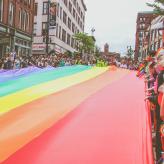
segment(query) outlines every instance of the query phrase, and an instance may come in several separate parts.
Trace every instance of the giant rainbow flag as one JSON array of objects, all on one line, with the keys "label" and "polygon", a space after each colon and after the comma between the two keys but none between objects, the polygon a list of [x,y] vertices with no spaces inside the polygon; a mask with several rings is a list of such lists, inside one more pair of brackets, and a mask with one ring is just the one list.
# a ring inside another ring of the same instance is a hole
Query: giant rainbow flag
[{"label": "giant rainbow flag", "polygon": [[[135,73],[127,70],[119,69],[116,70],[108,67],[103,68],[78,65],[74,66],[55,68],[50,67],[43,69],[32,67],[19,70],[0,71],[0,163],[7,164],[96,164],[123,163],[130,164],[134,163],[141,164],[152,164],[151,138],[148,117],[148,111],[144,110],[143,93],[143,85],[141,80],[136,80]],[[135,87],[132,86],[131,83],[135,83]]]}]

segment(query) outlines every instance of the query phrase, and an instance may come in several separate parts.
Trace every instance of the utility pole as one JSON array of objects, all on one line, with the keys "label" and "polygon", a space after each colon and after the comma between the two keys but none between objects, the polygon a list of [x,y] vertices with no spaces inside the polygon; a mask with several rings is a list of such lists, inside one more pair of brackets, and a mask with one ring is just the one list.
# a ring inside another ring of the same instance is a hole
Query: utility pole
[{"label": "utility pole", "polygon": [[50,0],[48,0],[48,3],[47,6],[48,4],[47,9],[48,11],[47,12],[48,16],[47,14],[47,23],[46,36],[46,52],[48,55],[49,51],[49,26],[50,12],[50,2],[51,4]]}]

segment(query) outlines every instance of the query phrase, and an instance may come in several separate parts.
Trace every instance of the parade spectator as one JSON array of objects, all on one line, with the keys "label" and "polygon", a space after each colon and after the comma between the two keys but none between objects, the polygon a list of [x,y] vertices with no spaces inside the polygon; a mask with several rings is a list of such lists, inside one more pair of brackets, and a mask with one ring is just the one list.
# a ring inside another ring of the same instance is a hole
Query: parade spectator
[{"label": "parade spectator", "polygon": [[149,102],[148,108],[151,110],[153,106],[154,112],[151,111],[151,119],[153,124],[154,124],[155,138],[154,142],[156,155],[156,162],[158,163],[161,159],[162,148],[164,148],[164,141],[162,145],[163,138],[162,140],[161,137],[161,131],[160,131],[162,123],[162,119],[164,119],[164,106],[164,98],[163,94],[164,90],[164,54],[158,53],[158,54],[154,56],[155,52],[153,55],[148,56],[146,60],[143,60],[143,62],[139,64],[139,65],[137,76],[139,77],[138,75],[144,75],[143,72],[145,73],[145,81],[147,85],[146,86],[146,92],[147,96],[145,100],[147,101],[145,102]]},{"label": "parade spectator", "polygon": [[70,56],[66,54],[48,55],[34,55],[29,57],[24,56],[20,56],[15,53],[14,51],[9,54],[4,55],[4,57],[0,59],[0,68],[3,69],[17,69],[24,68],[30,66],[35,66],[41,68],[48,67],[46,66],[59,67],[75,65],[79,65],[80,64],[85,65],[89,65],[91,66],[96,65],[102,67],[106,66],[115,65],[115,66],[127,69],[132,69],[130,70],[136,69],[136,67],[133,61],[129,59],[128,62],[124,57],[123,60],[121,62],[117,59],[115,57],[105,56],[94,57],[94,55],[85,55],[85,59],[83,55],[75,54],[74,56]]}]

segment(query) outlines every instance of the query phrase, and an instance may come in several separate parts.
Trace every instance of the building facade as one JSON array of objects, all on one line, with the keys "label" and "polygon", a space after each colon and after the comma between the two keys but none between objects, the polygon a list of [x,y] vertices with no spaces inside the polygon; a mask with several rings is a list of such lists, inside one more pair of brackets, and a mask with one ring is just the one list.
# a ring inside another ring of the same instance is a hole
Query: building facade
[{"label": "building facade", "polygon": [[149,41],[149,49],[152,51],[156,51],[160,48],[164,47],[164,16],[159,16],[157,17],[151,22],[151,26],[149,28],[149,36],[150,34]]},{"label": "building facade", "polygon": [[100,53],[102,57],[102,58],[111,60],[115,60],[115,59],[119,60],[121,56],[121,54],[116,52],[110,52],[109,48],[109,44],[107,42],[104,46],[104,51]]},{"label": "building facade", "polygon": [[[45,54],[53,52],[58,53],[63,53],[67,51],[72,52],[76,51],[77,46],[78,46],[75,40],[74,39],[73,35],[80,32],[84,32],[85,20],[86,7],[83,0],[35,0],[35,8],[34,29],[34,37],[33,50],[33,54]],[[51,16],[49,15],[51,11],[51,4],[55,4],[55,10],[54,8],[55,13],[54,20],[55,22],[51,23]],[[47,6],[49,5],[50,7]],[[52,26],[50,25],[53,24]]]},{"label": "building facade", "polygon": [[144,56],[146,54],[142,53],[146,50],[144,49],[142,49],[147,47],[149,43],[148,44],[149,40],[148,29],[150,26],[152,21],[156,16],[152,13],[154,12],[142,12],[138,13],[137,19],[136,34],[135,53],[135,59],[142,58],[144,58]]},{"label": "building facade", "polygon": [[16,51],[18,55],[31,55],[32,44],[33,38],[32,40],[33,30],[34,8],[34,0],[0,0],[0,57],[4,56],[3,55],[12,51]]}]

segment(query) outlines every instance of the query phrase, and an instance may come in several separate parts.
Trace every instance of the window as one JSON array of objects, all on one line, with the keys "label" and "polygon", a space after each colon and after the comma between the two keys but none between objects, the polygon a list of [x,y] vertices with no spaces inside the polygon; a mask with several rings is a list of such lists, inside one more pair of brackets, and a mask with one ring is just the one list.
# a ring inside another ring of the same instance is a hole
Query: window
[{"label": "window", "polygon": [[78,12],[80,15],[81,11],[80,6],[78,9]]},{"label": "window", "polygon": [[70,38],[71,40],[70,34],[67,34],[67,44],[70,45]]},{"label": "window", "polygon": [[59,11],[60,7],[58,3],[57,8],[57,15],[59,18],[59,13],[60,9]]},{"label": "window", "polygon": [[22,22],[21,24],[22,18],[22,10],[20,8],[19,13],[19,25],[18,25],[21,30],[21,26]]},{"label": "window", "polygon": [[68,27],[71,31],[71,20],[72,19],[68,18]]},{"label": "window", "polygon": [[3,19],[3,0],[0,0],[0,21],[4,20]]},{"label": "window", "polygon": [[34,26],[33,35],[36,36],[37,27],[37,23],[34,23]]},{"label": "window", "polygon": [[65,42],[66,42],[66,32],[63,28],[62,33],[62,41]]},{"label": "window", "polygon": [[27,5],[27,0],[24,0],[24,4]]},{"label": "window", "polygon": [[72,48],[74,48],[74,38],[72,38],[71,45]]},{"label": "window", "polygon": [[60,18],[62,21],[62,7],[60,7]]},{"label": "window", "polygon": [[158,46],[158,42],[156,42],[155,45],[155,51],[157,51],[159,47]]},{"label": "window", "polygon": [[83,22],[85,22],[85,16],[83,14]]},{"label": "window", "polygon": [[78,2],[76,5],[76,9],[78,10]]},{"label": "window", "polygon": [[69,3],[69,10],[71,14],[72,12],[72,5],[70,1]]},{"label": "window", "polygon": [[14,18],[13,20],[14,16],[13,18],[14,10],[14,5],[11,3],[10,2],[9,9],[9,17],[8,22],[9,20],[9,25],[13,25],[13,24]]},{"label": "window", "polygon": [[76,0],[73,0],[74,6],[76,6]]},{"label": "window", "polygon": [[30,18],[29,13],[26,13],[26,30],[29,31]]},{"label": "window", "polygon": [[78,14],[76,12],[76,20],[78,23]]},{"label": "window", "polygon": [[155,31],[153,29],[152,40],[155,41]]},{"label": "window", "polygon": [[38,7],[38,3],[35,3],[34,10],[34,15],[37,16]]},{"label": "window", "polygon": [[73,10],[73,17],[75,18],[76,13],[74,8]]},{"label": "window", "polygon": [[163,47],[163,40],[162,39],[158,42],[160,42],[160,47]]},{"label": "window", "polygon": [[67,8],[67,0],[64,0],[64,3]]},{"label": "window", "polygon": [[145,28],[145,24],[143,22],[142,26],[143,30]]},{"label": "window", "polygon": [[81,10],[81,20],[83,18],[83,14]]},{"label": "window", "polygon": [[76,35],[77,31],[77,27],[75,27],[75,31],[74,31]]},{"label": "window", "polygon": [[80,17],[78,15],[78,25],[80,25]]},{"label": "window", "polygon": [[58,37],[58,24],[56,24],[56,37]]},{"label": "window", "polygon": [[24,10],[21,10],[21,17],[20,15],[21,21],[20,20],[21,25],[21,29],[24,29],[24,21],[25,17],[24,19],[25,13],[24,15]]},{"label": "window", "polygon": [[26,19],[27,15],[25,11],[23,10],[22,9],[21,20],[21,29],[25,31],[26,27]]},{"label": "window", "polygon": [[75,33],[75,25],[76,24],[72,23],[72,32]]},{"label": "window", "polygon": [[42,35],[45,36],[46,36],[47,32],[48,24],[47,22],[42,22]]},{"label": "window", "polygon": [[67,24],[67,15],[63,10],[63,23]]},{"label": "window", "polygon": [[43,37],[43,43],[46,43],[47,38],[45,37]]},{"label": "window", "polygon": [[43,2],[43,15],[47,15],[48,13],[48,2]]},{"label": "window", "polygon": [[48,23],[46,22],[42,22],[42,29],[46,30],[48,26],[47,27]]},{"label": "window", "polygon": [[61,39],[61,26],[59,26],[59,39]]},{"label": "window", "polygon": [[31,0],[28,0],[28,5],[31,5]]}]

